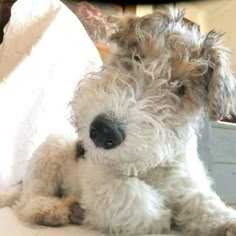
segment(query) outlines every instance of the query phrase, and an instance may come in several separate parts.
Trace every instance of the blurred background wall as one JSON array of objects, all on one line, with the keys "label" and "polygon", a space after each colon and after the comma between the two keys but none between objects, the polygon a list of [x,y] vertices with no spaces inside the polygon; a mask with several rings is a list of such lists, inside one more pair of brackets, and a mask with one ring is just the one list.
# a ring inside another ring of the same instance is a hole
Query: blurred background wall
[{"label": "blurred background wall", "polygon": [[224,36],[224,42],[225,46],[230,48],[232,54],[231,57],[232,69],[236,72],[236,0],[206,0],[204,1],[198,1],[178,3],[175,5],[182,7],[186,9],[186,17],[200,25],[202,32],[207,32],[213,29],[220,32],[227,32]]}]

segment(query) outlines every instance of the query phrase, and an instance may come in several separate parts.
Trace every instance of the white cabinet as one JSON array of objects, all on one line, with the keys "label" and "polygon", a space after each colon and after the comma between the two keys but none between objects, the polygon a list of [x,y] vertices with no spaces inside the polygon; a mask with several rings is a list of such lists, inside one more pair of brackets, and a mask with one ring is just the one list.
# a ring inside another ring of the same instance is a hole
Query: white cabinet
[{"label": "white cabinet", "polygon": [[214,183],[214,187],[216,191],[222,199],[224,201],[229,204],[236,204],[236,124],[229,123],[223,122],[207,122],[205,126],[202,131],[202,136],[199,142],[199,149],[200,157],[204,162],[208,170],[210,175],[213,179]]},{"label": "white cabinet", "polygon": [[212,176],[215,182],[215,186],[214,186],[216,191],[222,199],[225,202],[229,204],[235,205],[236,203],[236,164],[226,163],[228,164],[220,163],[213,163],[212,168]]}]

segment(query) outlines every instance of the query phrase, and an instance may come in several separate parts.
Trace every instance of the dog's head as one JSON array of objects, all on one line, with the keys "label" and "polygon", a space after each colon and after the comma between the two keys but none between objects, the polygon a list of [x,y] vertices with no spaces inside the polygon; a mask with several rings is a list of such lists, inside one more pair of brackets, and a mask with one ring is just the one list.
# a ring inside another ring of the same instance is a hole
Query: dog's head
[{"label": "dog's head", "polygon": [[110,38],[117,43],[119,47],[111,62],[98,73],[92,75],[84,80],[79,84],[72,103],[74,125],[78,130],[87,151],[89,157],[101,164],[111,165],[115,168],[124,170],[129,174],[133,171],[143,171],[169,161],[173,161],[173,157],[184,152],[187,140],[197,126],[207,107],[211,118],[215,118],[220,115],[228,116],[232,113],[236,113],[235,95],[236,83],[234,78],[230,71],[226,52],[219,44],[220,35],[212,32],[205,36],[201,35],[197,27],[189,27],[183,20],[183,12],[173,9],[162,12],[158,12],[142,17],[130,17],[119,20],[117,31]]},{"label": "dog's head", "polygon": [[109,21],[115,25],[115,32],[111,35],[110,39],[117,44],[118,49],[111,59],[113,63],[119,64],[123,63],[123,67],[130,71],[132,67],[130,60],[125,59],[132,58],[137,61],[141,61],[146,64],[154,62],[157,58],[159,60],[166,59],[172,68],[172,77],[181,80],[185,80],[188,76],[198,78],[198,83],[204,83],[207,89],[208,109],[209,118],[216,119],[222,116],[229,117],[236,113],[236,80],[231,71],[229,65],[228,54],[228,50],[221,45],[222,34],[211,31],[205,35],[201,34],[197,25],[189,25],[184,16],[184,11],[170,7],[158,12],[141,17],[130,16],[122,17],[118,16],[110,17]]}]

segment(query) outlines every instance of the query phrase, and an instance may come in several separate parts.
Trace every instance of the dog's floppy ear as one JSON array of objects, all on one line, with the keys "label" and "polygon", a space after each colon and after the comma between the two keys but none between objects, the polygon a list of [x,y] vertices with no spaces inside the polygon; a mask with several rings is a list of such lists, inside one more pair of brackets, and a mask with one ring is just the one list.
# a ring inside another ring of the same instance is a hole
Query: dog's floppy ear
[{"label": "dog's floppy ear", "polygon": [[231,117],[231,115],[236,114],[236,79],[232,73],[230,69],[229,61],[228,56],[228,52],[225,48],[220,45],[222,34],[217,33],[214,31],[210,31],[207,35],[203,43],[203,50],[204,56],[208,61],[210,69],[208,73],[209,77],[208,90],[208,110],[209,118],[214,120],[218,119],[223,116],[224,117]]}]

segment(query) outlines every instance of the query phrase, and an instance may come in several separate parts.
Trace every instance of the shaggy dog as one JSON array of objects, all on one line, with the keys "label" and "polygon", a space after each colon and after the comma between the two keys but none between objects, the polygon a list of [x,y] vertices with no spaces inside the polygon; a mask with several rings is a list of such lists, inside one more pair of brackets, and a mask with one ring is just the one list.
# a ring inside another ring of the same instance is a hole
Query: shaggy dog
[{"label": "shaggy dog", "polygon": [[226,51],[220,44],[221,35],[213,31],[205,35],[201,35],[197,27],[187,25],[183,19],[184,12],[171,8],[141,17],[130,16],[110,19],[117,24],[116,32],[110,38],[119,46],[101,71],[90,75],[78,84],[72,103],[72,122],[79,134],[79,140],[72,140],[65,137],[51,136],[38,148],[30,162],[22,184],[12,188],[0,198],[1,205],[13,205],[19,217],[28,222],[53,226],[71,223],[85,224],[101,231],[113,234],[133,235],[155,233],[167,233],[173,228],[189,236],[236,236],[236,212],[225,205],[211,188],[211,182],[197,154],[197,137],[202,121],[207,113],[213,119],[223,116],[229,116],[236,113],[236,81],[230,70]]}]

